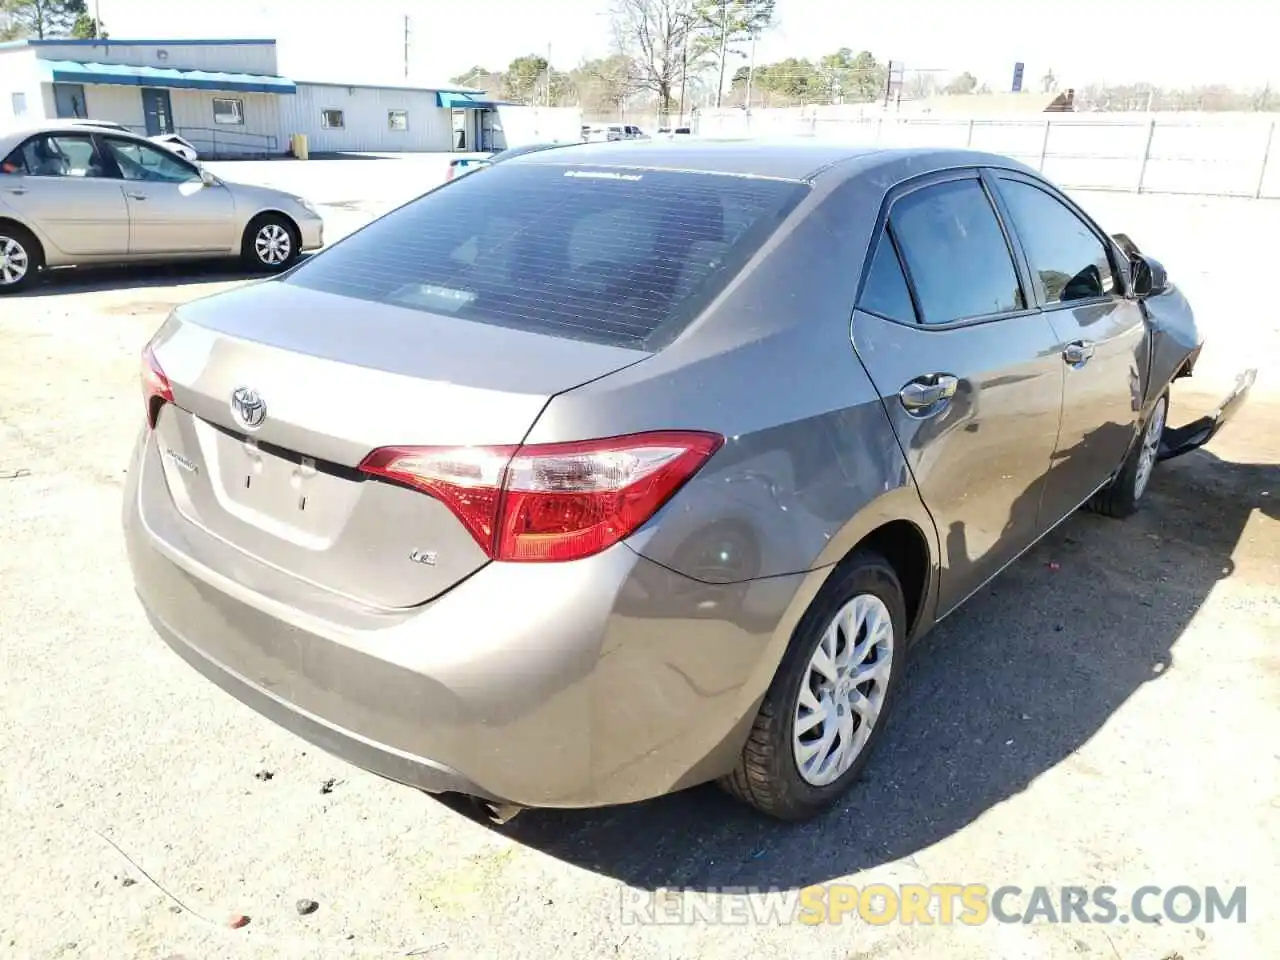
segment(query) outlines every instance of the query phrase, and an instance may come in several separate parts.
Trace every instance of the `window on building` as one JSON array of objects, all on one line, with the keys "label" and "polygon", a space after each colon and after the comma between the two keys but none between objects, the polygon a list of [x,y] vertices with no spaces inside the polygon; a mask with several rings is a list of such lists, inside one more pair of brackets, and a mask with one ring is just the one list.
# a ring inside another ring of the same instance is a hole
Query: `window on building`
[{"label": "window on building", "polygon": [[56,114],[58,119],[83,119],[88,118],[84,86],[79,84],[55,83],[53,87],[55,99]]},{"label": "window on building", "polygon": [[16,92],[11,94],[11,98],[12,110],[14,117],[21,117],[25,115],[27,111],[26,93],[22,92]]},{"label": "window on building", "polygon": [[404,131],[408,130],[408,115],[407,111],[401,110],[390,110],[388,113],[388,121],[389,129],[395,131]]},{"label": "window on building", "polygon": [[222,98],[214,98],[212,102],[214,120],[216,124],[225,125],[244,125],[244,116],[243,103],[240,99]]},{"label": "window on building", "polygon": [[344,128],[344,114],[343,110],[329,109],[322,110],[322,128]]}]

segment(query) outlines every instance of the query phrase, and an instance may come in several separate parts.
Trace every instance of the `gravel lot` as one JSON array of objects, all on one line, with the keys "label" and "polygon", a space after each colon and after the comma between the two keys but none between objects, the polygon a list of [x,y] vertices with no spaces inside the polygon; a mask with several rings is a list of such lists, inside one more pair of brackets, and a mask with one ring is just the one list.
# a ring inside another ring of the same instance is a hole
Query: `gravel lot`
[{"label": "gravel lot", "polygon": [[[118,527],[123,468],[140,418],[137,353],[171,306],[242,282],[232,268],[72,273],[0,306],[0,543],[0,801],[0,954],[17,957],[156,958],[448,957],[965,958],[1260,958],[1280,952],[1280,458],[1279,319],[1266,302],[1280,203],[1094,194],[1080,196],[1110,230],[1125,230],[1163,259],[1211,328],[1201,373],[1173,396],[1175,423],[1212,406],[1243,361],[1263,368],[1251,403],[1210,448],[1159,468],[1146,510],[1126,523],[1076,516],[934,633],[915,660],[883,746],[843,808],[800,828],[761,821],[709,787],[630,808],[580,813],[527,813],[503,829],[481,825],[444,803],[362,773],[275,728],[201,679],[153,636],[133,596]],[[931,926],[623,925],[619,904],[625,889],[754,885],[792,888],[832,881],[1116,886],[1123,896],[1142,885],[1248,886],[1247,923]],[[443,160],[237,164],[227,176],[288,185],[324,204],[331,239],[438,179]],[[315,899],[318,911],[300,917],[296,900]]]}]

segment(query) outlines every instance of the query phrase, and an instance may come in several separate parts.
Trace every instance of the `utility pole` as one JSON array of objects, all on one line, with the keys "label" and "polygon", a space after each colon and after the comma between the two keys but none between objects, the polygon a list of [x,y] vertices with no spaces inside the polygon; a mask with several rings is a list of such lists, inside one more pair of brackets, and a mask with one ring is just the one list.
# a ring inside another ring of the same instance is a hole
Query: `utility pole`
[{"label": "utility pole", "polygon": [[403,19],[404,29],[403,75],[407,79],[409,75],[410,41],[410,17],[406,14]]},{"label": "utility pole", "polygon": [[751,102],[756,49],[756,33],[753,28],[751,36],[751,45],[749,67],[746,88],[745,110],[749,118],[751,111]]},{"label": "utility pole", "polygon": [[94,34],[95,38],[100,39],[102,38],[102,24],[100,15],[99,0],[94,0],[94,23],[95,29]]},{"label": "utility pole", "polygon": [[547,45],[546,64],[547,62],[546,71],[545,104],[548,108],[551,106],[552,92],[552,70],[551,63],[552,45],[549,41]]},{"label": "utility pole", "polygon": [[688,53],[688,40],[689,32],[692,26],[691,21],[686,14],[684,18],[684,27],[681,44],[682,66],[679,108],[679,121],[678,126],[684,126],[684,121],[687,81]]},{"label": "utility pole", "polygon": [[719,0],[721,11],[721,18],[719,60],[719,80],[716,93],[716,107],[721,108],[727,50],[729,0]]}]

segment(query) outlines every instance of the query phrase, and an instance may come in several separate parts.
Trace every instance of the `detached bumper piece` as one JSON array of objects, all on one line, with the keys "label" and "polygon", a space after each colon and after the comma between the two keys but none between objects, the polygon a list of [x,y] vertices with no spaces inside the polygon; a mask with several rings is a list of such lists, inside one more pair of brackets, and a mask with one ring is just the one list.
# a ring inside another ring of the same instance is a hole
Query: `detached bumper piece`
[{"label": "detached bumper piece", "polygon": [[1216,434],[1240,409],[1256,379],[1256,368],[1250,368],[1237,376],[1235,386],[1214,412],[1179,428],[1166,428],[1163,433],[1157,458],[1162,461],[1177,457],[1206,445]]}]

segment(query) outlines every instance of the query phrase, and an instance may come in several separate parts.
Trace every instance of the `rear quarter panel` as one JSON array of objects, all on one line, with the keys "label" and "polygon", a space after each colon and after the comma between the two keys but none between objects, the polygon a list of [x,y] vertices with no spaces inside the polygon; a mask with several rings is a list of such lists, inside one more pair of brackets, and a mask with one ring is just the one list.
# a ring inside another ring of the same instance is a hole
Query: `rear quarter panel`
[{"label": "rear quarter panel", "polygon": [[642,555],[684,575],[707,583],[732,583],[819,569],[836,563],[867,533],[888,520],[906,519],[919,526],[936,557],[936,537],[878,395],[855,356],[850,339],[850,321],[860,273],[884,186],[878,177],[832,178],[834,185],[823,187],[823,180],[707,311],[670,346],[640,363],[552,399],[526,439],[530,443],[619,435],[654,429],[712,429],[727,437],[723,449],[628,543]]},{"label": "rear quarter panel", "polygon": [[19,215],[17,211],[5,204],[0,197],[0,220],[6,220],[21,226],[35,236],[40,243],[45,254],[45,266],[63,266],[72,262],[63,251],[58,248],[44,232],[39,222]]}]

